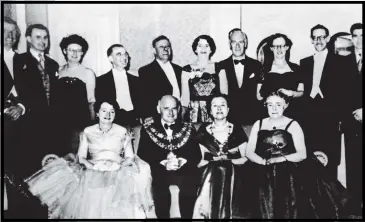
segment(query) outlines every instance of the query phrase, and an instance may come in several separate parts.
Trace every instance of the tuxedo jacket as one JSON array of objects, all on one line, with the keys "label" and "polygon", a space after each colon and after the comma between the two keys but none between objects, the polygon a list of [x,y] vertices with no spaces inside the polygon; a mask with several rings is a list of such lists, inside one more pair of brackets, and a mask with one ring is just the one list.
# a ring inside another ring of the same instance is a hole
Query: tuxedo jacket
[{"label": "tuxedo jacket", "polygon": [[[39,114],[50,111],[49,107],[47,100],[46,93],[44,88],[41,74],[38,68],[38,62],[36,58],[34,58],[30,52],[25,52],[27,53],[19,54],[18,58],[14,64],[14,72],[21,81],[17,89],[18,93],[22,96],[22,100],[23,100],[27,107],[27,112],[35,113]],[[58,79],[57,74],[59,67],[58,63],[46,55],[45,56],[45,70],[49,76],[50,80],[50,106],[52,103],[52,86],[57,79]]]},{"label": "tuxedo jacket", "polygon": [[[348,71],[347,65],[345,58],[342,56],[335,55],[329,52],[328,52],[323,69],[321,78],[320,83],[320,88],[324,98],[322,99],[323,103],[322,107],[324,112],[328,113],[330,117],[337,121],[340,121],[346,111],[346,105],[339,105],[342,104],[346,104],[350,93],[349,87],[350,79],[347,75]],[[306,101],[311,100],[310,94],[312,89],[313,84],[314,66],[314,56],[310,56],[300,60],[300,71],[303,79],[304,89],[304,94],[303,96]]]},{"label": "tuxedo jacket", "polygon": [[[141,107],[141,113],[142,117],[148,117],[156,115],[157,113],[156,109],[158,101],[160,100],[162,96],[167,95],[172,95],[173,91],[172,86],[163,70],[159,64],[155,59],[153,62],[147,65],[140,68],[138,72],[139,73],[140,87],[141,87],[139,97],[140,95]],[[180,91],[180,97],[181,95],[181,78],[182,68],[174,63],[171,63],[177,80]]]},{"label": "tuxedo jacket", "polygon": [[238,82],[235,71],[234,64],[232,56],[231,56],[224,60],[219,63],[219,68],[225,70],[227,78],[228,86],[228,95],[230,106],[230,114],[231,120],[239,124],[252,124],[261,117],[258,115],[258,111],[262,108],[256,96],[257,88],[257,84],[260,83],[263,75],[263,70],[262,65],[258,61],[251,58],[246,55],[244,69],[242,86],[240,87],[238,86]]},{"label": "tuxedo jacket", "polygon": [[[111,70],[105,74],[98,77],[97,77],[96,81],[96,85],[95,92],[96,101],[112,101],[118,104],[116,99],[116,90],[115,83],[112,70]],[[135,113],[136,117],[139,117],[139,81],[138,77],[135,76],[127,72],[127,78],[130,94],[131,99],[133,106],[133,112]]]}]

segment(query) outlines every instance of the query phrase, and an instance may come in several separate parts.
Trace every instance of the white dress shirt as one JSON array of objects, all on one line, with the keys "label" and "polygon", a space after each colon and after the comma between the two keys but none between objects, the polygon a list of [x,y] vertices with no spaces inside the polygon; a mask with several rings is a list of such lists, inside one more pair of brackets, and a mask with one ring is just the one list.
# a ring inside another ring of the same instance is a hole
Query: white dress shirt
[{"label": "white dress shirt", "polygon": [[44,59],[44,52],[40,52],[35,50],[32,48],[30,48],[30,52],[33,57],[36,58],[36,59],[39,63],[40,59],[39,53],[40,54],[41,54]]},{"label": "white dress shirt", "polygon": [[[10,51],[4,50],[4,60],[6,64],[13,79],[14,79],[13,66],[13,61],[15,53],[13,50],[8,50]],[[18,95],[16,91],[15,86],[15,85],[11,88],[10,94],[13,94],[16,98]]]},{"label": "white dress shirt", "polygon": [[177,98],[180,99],[180,91],[177,79],[174,71],[172,66],[170,62],[163,63],[157,59],[156,60],[159,64],[163,70],[167,77],[169,81],[173,88],[173,92],[172,95]]},{"label": "white dress shirt", "polygon": [[[233,61],[236,76],[237,78],[239,88],[241,88],[243,82],[244,70],[244,65],[240,64],[242,63],[235,64]],[[233,56],[233,60],[236,60],[238,59],[235,59]],[[245,59],[245,57],[241,58],[244,59]]]},{"label": "white dress shirt", "polygon": [[324,97],[324,96],[322,92],[321,93],[320,84],[322,75],[325,62],[328,53],[328,49],[326,49],[320,52],[316,52],[314,55],[314,61],[313,76],[313,80],[312,89],[310,95],[313,99],[318,93],[323,99]]},{"label": "white dress shirt", "polygon": [[120,108],[126,110],[126,111],[130,111],[134,109],[134,107],[131,99],[129,85],[126,71],[125,70],[121,71],[118,70],[113,68],[112,71],[114,79],[116,91],[116,99],[118,104]]},{"label": "white dress shirt", "polygon": [[168,128],[169,129],[165,129],[164,124],[166,124],[170,126],[171,125],[175,123],[176,122],[172,123],[169,123],[165,122],[161,117],[161,122],[164,129],[167,135],[167,138],[171,138],[172,140],[172,133],[173,133],[172,129]]},{"label": "white dress shirt", "polygon": [[[14,72],[13,67],[14,69],[13,62],[13,61],[15,53],[13,50],[8,50],[10,51],[4,50],[4,60],[6,64],[13,79],[14,79]],[[17,97],[18,95],[14,84],[8,96],[11,94],[13,94],[14,97]],[[23,108],[22,115],[24,115],[25,111],[25,107],[20,103],[16,104],[20,106]],[[6,113],[8,109],[6,109],[2,112]]]}]

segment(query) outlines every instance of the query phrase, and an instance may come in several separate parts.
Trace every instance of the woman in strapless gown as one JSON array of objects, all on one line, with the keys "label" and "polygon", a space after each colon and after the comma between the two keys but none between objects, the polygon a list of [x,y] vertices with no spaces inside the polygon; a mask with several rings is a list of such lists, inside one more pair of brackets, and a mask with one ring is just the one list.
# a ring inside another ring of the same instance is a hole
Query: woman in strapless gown
[{"label": "woman in strapless gown", "polygon": [[77,155],[69,154],[62,158],[58,158],[50,162],[25,181],[29,186],[29,190],[32,194],[40,199],[43,204],[48,206],[50,219],[115,219],[120,218],[136,219],[155,218],[154,205],[151,190],[151,174],[149,165],[133,153],[130,135],[125,128],[113,123],[115,115],[114,107],[119,107],[111,103],[103,102],[100,107],[96,106],[99,123],[85,128],[80,137],[80,144]]},{"label": "woman in strapless gown", "polygon": [[270,93],[278,91],[287,96],[290,103],[291,104],[286,111],[286,116],[298,120],[300,111],[301,102],[301,98],[303,95],[304,87],[302,79],[299,73],[299,65],[289,62],[290,56],[290,50],[292,46],[292,41],[284,34],[277,33],[267,38],[267,45],[262,47],[269,47],[271,50],[262,50],[265,52],[263,64],[264,70],[263,82],[258,85],[258,99],[261,100],[267,97]]},{"label": "woman in strapless gown", "polygon": [[61,50],[67,62],[65,65],[60,67],[58,79],[52,88],[51,106],[54,110],[55,122],[54,124],[58,142],[56,154],[62,156],[70,152],[76,153],[78,145],[77,142],[77,137],[86,126],[91,124],[91,122],[95,117],[93,106],[95,101],[95,97],[94,93],[95,89],[95,74],[91,69],[81,64],[85,55],[88,50],[88,44],[86,40],[80,36],[75,34],[63,38],[60,44]]},{"label": "woman in strapless gown", "polygon": [[244,165],[247,160],[245,156],[245,151],[248,140],[245,133],[242,128],[227,121],[227,117],[229,110],[226,97],[221,95],[215,95],[208,105],[214,121],[200,127],[197,138],[202,154],[202,159],[198,166],[202,171],[201,181],[198,191],[198,196],[194,206],[193,219],[230,219],[245,218],[244,209],[246,207],[241,205],[242,202],[240,194],[245,187],[243,183],[246,182],[245,177],[237,176],[244,171]]},{"label": "woman in strapless gown", "polygon": [[332,219],[347,218],[346,205],[348,202],[349,197],[346,190],[337,179],[326,173],[325,169],[321,162],[312,154],[306,152],[303,132],[298,122],[282,115],[288,104],[282,95],[275,92],[268,96],[265,102],[270,117],[257,121],[253,126],[247,147],[246,154],[247,158],[252,161],[248,166],[250,174],[249,177],[252,182],[251,188],[246,191],[246,197],[245,201],[251,204],[252,218],[275,219]]},{"label": "woman in strapless gown", "polygon": [[207,35],[201,35],[195,39],[192,45],[193,52],[197,55],[197,61],[194,63],[183,67],[181,82],[182,89],[181,100],[185,120],[195,123],[199,123],[212,122],[212,119],[207,111],[207,103],[211,98],[211,96],[221,93],[228,94],[228,87],[226,77],[224,71],[219,72],[218,63],[211,62],[211,57],[215,53],[216,47],[213,39]]}]

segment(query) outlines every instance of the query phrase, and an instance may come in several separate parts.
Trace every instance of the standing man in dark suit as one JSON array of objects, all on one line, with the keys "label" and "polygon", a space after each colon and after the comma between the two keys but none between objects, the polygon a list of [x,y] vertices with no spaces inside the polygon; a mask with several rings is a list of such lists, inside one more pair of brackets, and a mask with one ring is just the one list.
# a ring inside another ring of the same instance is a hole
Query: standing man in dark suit
[{"label": "standing man in dark suit", "polygon": [[21,203],[22,198],[17,189],[11,184],[18,182],[20,179],[17,172],[20,167],[17,161],[19,153],[26,145],[21,143],[23,134],[21,130],[24,122],[23,116],[25,113],[25,108],[21,101],[21,96],[18,94],[17,89],[19,85],[19,78],[14,72],[14,62],[18,57],[17,49],[21,34],[17,24],[15,21],[8,17],[4,17],[3,30],[4,37],[3,42],[3,68],[2,73],[4,81],[3,88],[3,102],[4,100],[3,108],[4,118],[2,118],[4,125],[3,139],[4,143],[4,168],[5,178],[10,179],[4,181],[4,194],[7,198],[8,202],[5,208],[5,218],[14,218],[17,212],[16,211]]},{"label": "standing man in dark suit", "polygon": [[219,65],[220,69],[224,69],[226,73],[228,85],[228,96],[231,104],[229,118],[234,123],[243,125],[245,131],[248,135],[254,122],[261,117],[260,114],[261,106],[256,96],[257,92],[257,86],[263,74],[262,67],[258,61],[251,58],[244,54],[248,45],[248,39],[246,34],[241,29],[235,28],[230,31],[228,36],[229,38],[229,45],[232,52],[231,56],[225,60],[221,61]]},{"label": "standing man in dark suit", "polygon": [[48,154],[52,153],[57,155],[58,151],[54,148],[57,143],[57,138],[53,130],[54,128],[53,119],[58,117],[52,115],[52,87],[57,79],[59,64],[49,57],[48,53],[50,45],[49,33],[48,28],[41,24],[33,24],[28,27],[25,34],[28,45],[28,51],[19,55],[19,58],[14,66],[14,72],[22,79],[22,83],[19,85],[18,90],[27,107],[26,124],[27,138],[28,146],[22,152],[18,161],[23,163],[22,172],[23,179],[27,177],[41,168],[42,159]]},{"label": "standing man in dark suit", "polygon": [[107,53],[109,60],[113,64],[113,69],[101,76],[96,79],[96,90],[95,88],[96,101],[111,101],[116,102],[119,106],[116,115],[116,123],[123,126],[136,126],[139,122],[139,112],[138,93],[139,95],[138,77],[134,76],[127,72],[129,65],[129,61],[130,61],[128,53],[122,45],[118,44],[114,44],[108,48]]},{"label": "standing man in dark suit", "polygon": [[303,126],[308,152],[318,151],[316,155],[324,156],[328,160],[326,167],[331,175],[337,179],[337,168],[340,163],[341,151],[341,142],[340,121],[343,114],[343,110],[341,104],[345,104],[343,91],[343,87],[346,87],[346,77],[345,79],[346,67],[342,67],[343,61],[343,57],[333,54],[326,48],[330,38],[328,29],[322,25],[316,25],[311,30],[310,36],[316,52],[313,56],[306,57],[300,61],[300,71],[303,78],[304,90],[303,122]]},{"label": "standing man in dark suit", "polygon": [[156,105],[160,98],[164,95],[172,95],[177,98],[181,98],[181,78],[182,68],[179,66],[171,62],[172,58],[172,53],[171,42],[166,36],[162,35],[152,41],[152,45],[154,49],[155,60],[151,63],[139,69],[140,89],[141,114],[143,119],[149,117],[157,115],[156,109]]},{"label": "standing man in dark suit", "polygon": [[346,117],[343,124],[344,128],[346,169],[346,187],[351,195],[355,198],[351,207],[355,216],[362,216],[362,211],[361,207],[362,203],[362,173],[362,136],[363,132],[362,127],[362,76],[362,56],[363,52],[362,43],[362,23],[356,23],[351,26],[350,31],[354,48],[353,53],[347,56],[348,62],[346,68],[348,71],[346,75],[351,79],[350,87],[345,88],[346,91],[351,90],[351,94],[348,98],[349,103]]}]

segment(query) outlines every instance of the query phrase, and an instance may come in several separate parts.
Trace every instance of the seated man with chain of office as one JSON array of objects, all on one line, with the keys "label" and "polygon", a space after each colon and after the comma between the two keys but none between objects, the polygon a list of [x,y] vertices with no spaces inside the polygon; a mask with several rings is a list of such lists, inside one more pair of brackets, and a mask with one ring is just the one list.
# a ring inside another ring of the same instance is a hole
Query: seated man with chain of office
[{"label": "seated man with chain of office", "polygon": [[181,107],[179,100],[170,95],[164,95],[157,104],[157,110],[161,117],[159,118],[150,118],[146,120],[141,128],[139,146],[137,154],[150,165],[152,176],[152,187],[156,210],[157,218],[191,218],[197,189],[198,175],[198,170],[197,165],[201,157],[198,144],[195,139],[195,130],[191,123],[183,122],[178,118]]}]

